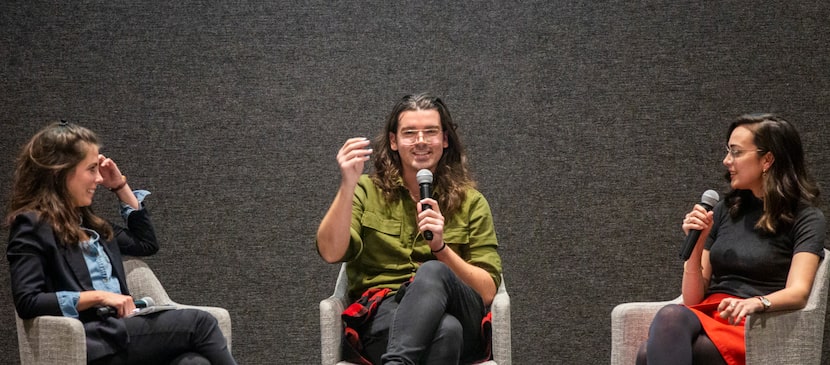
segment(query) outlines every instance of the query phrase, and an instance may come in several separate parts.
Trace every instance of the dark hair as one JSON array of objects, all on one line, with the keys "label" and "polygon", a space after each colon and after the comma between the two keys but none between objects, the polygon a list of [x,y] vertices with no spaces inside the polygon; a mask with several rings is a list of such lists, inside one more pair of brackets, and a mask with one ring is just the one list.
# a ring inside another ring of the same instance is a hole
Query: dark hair
[{"label": "dark hair", "polygon": [[5,224],[10,225],[18,214],[33,212],[41,219],[49,223],[61,244],[78,244],[82,236],[81,223],[90,228],[95,230],[108,240],[113,236],[112,227],[104,220],[93,213],[91,207],[74,207],[66,184],[68,175],[86,156],[90,147],[99,145],[97,136],[89,129],[62,121],[53,123],[36,133],[23,148],[17,159],[13,179],[11,197]]},{"label": "dark hair", "polygon": [[373,147],[376,152],[374,159],[375,170],[371,177],[374,182],[382,191],[386,200],[392,202],[400,198],[399,189],[403,186],[400,179],[402,166],[399,153],[391,149],[390,133],[396,134],[400,116],[404,111],[435,110],[439,113],[442,129],[448,141],[448,145],[444,149],[434,174],[434,184],[436,196],[441,210],[446,216],[450,216],[459,209],[465,197],[467,189],[475,187],[475,183],[470,176],[464,147],[456,131],[457,126],[453,121],[449,110],[440,98],[427,94],[405,95],[394,107],[387,119],[385,127],[377,137]]},{"label": "dark hair", "polygon": [[[763,177],[764,201],[764,212],[756,225],[757,228],[773,234],[782,229],[788,229],[794,222],[796,212],[801,205],[817,205],[820,192],[819,188],[807,172],[804,159],[804,154],[801,139],[794,126],[779,116],[772,114],[748,114],[740,117],[730,125],[727,135],[727,140],[738,126],[742,126],[750,130],[754,136],[754,142],[758,149],[757,153],[760,157],[770,152],[775,159]],[[741,214],[741,201],[749,197],[747,192],[732,191],[728,194],[726,203],[733,218]],[[730,178],[727,172],[726,179]]]}]

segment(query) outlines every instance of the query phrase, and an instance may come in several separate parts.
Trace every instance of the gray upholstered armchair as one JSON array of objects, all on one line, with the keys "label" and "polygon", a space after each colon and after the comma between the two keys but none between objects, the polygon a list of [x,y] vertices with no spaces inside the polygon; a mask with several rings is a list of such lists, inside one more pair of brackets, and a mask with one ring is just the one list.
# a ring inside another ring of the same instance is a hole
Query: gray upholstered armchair
[{"label": "gray upholstered armchair", "polygon": [[[84,329],[82,323],[78,320],[71,318],[56,316],[42,316],[31,319],[25,320],[16,315],[20,360],[22,365],[37,364],[86,364],[86,346]],[[127,284],[134,298],[151,297],[158,304],[172,304],[182,307],[197,308],[208,312],[218,319],[220,328],[227,340],[229,349],[231,345],[231,320],[228,311],[222,308],[184,305],[173,302],[152,271],[145,262],[137,258],[125,257],[124,264],[127,277]]]},{"label": "gray upholstered armchair", "polygon": [[[804,309],[793,311],[773,311],[749,316],[746,327],[746,356],[747,364],[792,364],[805,365],[821,363],[822,348],[829,279],[828,274],[828,260],[830,260],[830,251],[825,249],[825,258],[820,265],[807,304]],[[671,301],[628,303],[617,305],[612,312],[612,342],[611,365],[634,364],[639,346],[646,340],[650,324],[656,312],[666,304],[682,302],[682,296]]]},{"label": "gray upholstered armchair", "polygon": [[[347,295],[348,280],[346,273],[346,264],[342,263],[333,295],[320,302],[321,350],[322,365],[346,365],[351,363],[342,361],[341,347],[343,332],[343,324],[341,318],[341,313],[350,304]],[[491,306],[492,318],[492,346],[493,360],[483,363],[487,365],[511,365],[511,339],[510,300],[503,279]]]}]

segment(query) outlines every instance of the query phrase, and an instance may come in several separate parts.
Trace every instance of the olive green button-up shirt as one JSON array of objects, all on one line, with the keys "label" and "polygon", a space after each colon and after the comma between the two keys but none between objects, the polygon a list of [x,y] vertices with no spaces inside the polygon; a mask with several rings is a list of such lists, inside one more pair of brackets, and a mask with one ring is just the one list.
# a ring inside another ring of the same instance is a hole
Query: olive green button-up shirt
[{"label": "olive green button-up shirt", "polygon": [[[389,288],[396,290],[414,275],[422,262],[435,259],[428,244],[418,230],[416,221],[417,207],[405,188],[401,187],[401,198],[390,204],[384,198],[381,190],[376,187],[368,175],[363,174],[360,178],[354,194],[350,245],[343,260],[348,262],[347,269],[350,297],[354,300],[369,288]],[[497,288],[501,279],[501,261],[497,251],[498,245],[490,207],[483,195],[475,189],[469,189],[460,210],[451,217],[445,217],[444,242],[463,259],[472,265],[482,268],[490,274]]]}]

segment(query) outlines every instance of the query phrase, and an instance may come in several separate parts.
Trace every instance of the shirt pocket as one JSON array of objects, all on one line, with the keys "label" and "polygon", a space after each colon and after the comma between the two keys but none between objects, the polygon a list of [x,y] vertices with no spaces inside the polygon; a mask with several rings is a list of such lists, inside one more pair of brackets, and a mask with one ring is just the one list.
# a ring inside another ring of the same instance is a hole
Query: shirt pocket
[{"label": "shirt pocket", "polygon": [[444,242],[448,244],[461,245],[465,245],[469,244],[470,237],[468,227],[444,227]]},{"label": "shirt pocket", "polygon": [[400,220],[395,219],[383,218],[371,212],[365,212],[361,218],[361,224],[365,230],[371,230],[366,233],[368,234],[380,234],[392,236],[400,236],[401,230],[401,224]]}]

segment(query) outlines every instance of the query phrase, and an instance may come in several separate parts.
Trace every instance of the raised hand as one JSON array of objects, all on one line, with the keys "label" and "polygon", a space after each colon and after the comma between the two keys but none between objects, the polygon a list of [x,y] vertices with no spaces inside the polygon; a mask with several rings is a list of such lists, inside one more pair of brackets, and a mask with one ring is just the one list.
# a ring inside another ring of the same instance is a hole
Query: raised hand
[{"label": "raised hand", "polygon": [[338,152],[337,156],[337,160],[341,171],[341,175],[344,183],[351,186],[355,185],[357,181],[364,169],[365,162],[369,160],[372,152],[372,148],[367,148],[371,142],[369,139],[360,137],[348,139]]},{"label": "raised hand", "polygon": [[102,154],[99,154],[99,171],[103,179],[102,185],[109,189],[113,189],[122,185],[125,179],[116,164],[112,159],[108,158]]}]

